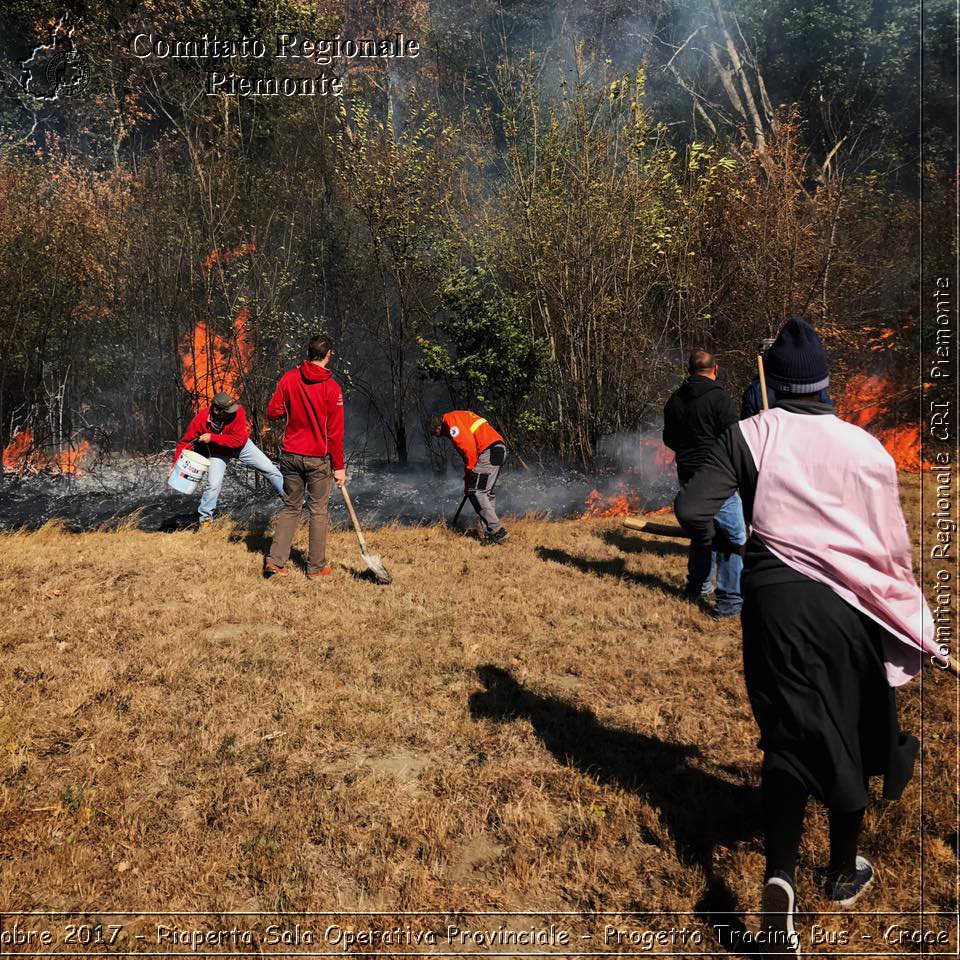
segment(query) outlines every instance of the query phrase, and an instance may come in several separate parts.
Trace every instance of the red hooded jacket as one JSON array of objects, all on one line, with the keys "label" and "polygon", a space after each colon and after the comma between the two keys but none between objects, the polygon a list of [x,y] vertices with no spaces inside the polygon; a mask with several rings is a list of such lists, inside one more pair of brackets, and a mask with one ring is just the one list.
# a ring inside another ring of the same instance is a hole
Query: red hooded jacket
[{"label": "red hooded jacket", "polygon": [[177,445],[174,455],[174,465],[184,448],[196,441],[203,433],[210,433],[211,439],[209,444],[201,446],[199,453],[226,459],[235,456],[246,443],[249,438],[245,410],[240,405],[234,414],[225,416],[220,413],[212,419],[210,407],[202,408],[194,417]]},{"label": "red hooded jacket", "polygon": [[329,370],[310,361],[305,361],[301,366],[287,372],[283,375],[266,409],[269,420],[288,419],[281,446],[284,452],[311,457],[329,456],[334,470],[344,469],[344,407],[342,391]]}]

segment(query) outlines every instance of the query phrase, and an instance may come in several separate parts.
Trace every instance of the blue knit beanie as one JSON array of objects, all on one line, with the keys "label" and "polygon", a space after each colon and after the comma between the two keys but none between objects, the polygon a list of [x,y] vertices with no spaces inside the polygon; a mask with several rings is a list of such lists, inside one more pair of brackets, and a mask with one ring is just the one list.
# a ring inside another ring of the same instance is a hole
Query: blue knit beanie
[{"label": "blue knit beanie", "polygon": [[829,373],[826,353],[820,338],[812,326],[800,317],[792,317],[782,328],[777,338],[764,357],[764,365],[767,384],[776,391],[794,394],[811,394],[826,389],[829,383]]}]

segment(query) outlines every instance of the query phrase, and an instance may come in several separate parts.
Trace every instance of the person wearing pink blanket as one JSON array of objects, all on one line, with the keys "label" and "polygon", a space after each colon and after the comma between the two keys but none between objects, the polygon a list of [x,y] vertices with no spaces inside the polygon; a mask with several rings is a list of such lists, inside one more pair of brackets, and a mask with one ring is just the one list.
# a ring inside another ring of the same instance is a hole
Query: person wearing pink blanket
[{"label": "person wearing pink blanket", "polygon": [[913,575],[911,546],[899,498],[896,465],[878,441],[856,426],[839,420],[820,394],[830,384],[826,353],[816,331],[801,318],[790,319],[766,355],[766,380],[776,393],[776,407],[729,427],[675,502],[676,516],[698,544],[709,545],[714,538],[713,518],[722,503],[739,489],[750,532],[744,555],[742,627],[745,682],[763,750],[762,799],[766,870],[762,899],[769,953],[799,951],[799,936],[794,925],[796,863],[807,800],[812,795],[828,807],[831,851],[825,894],[840,907],[849,907],[875,878],[873,865],[857,849],[872,774],[884,777],[884,799],[898,800],[912,775],[918,740],[900,729],[894,688],[918,673],[924,653],[936,655],[932,617]]}]

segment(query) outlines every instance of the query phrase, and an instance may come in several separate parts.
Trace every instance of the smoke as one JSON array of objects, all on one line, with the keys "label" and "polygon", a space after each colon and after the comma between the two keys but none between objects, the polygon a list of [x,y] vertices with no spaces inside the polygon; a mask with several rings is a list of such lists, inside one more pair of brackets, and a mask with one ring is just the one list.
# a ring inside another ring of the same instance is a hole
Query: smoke
[{"label": "smoke", "polygon": [[[54,519],[79,532],[130,524],[144,530],[165,531],[188,528],[197,521],[198,496],[183,496],[167,488],[170,452],[150,457],[102,457],[80,476],[0,476],[0,529],[34,529]],[[508,460],[496,487],[498,513],[505,517],[533,515],[549,519],[577,518],[584,514],[588,499],[622,497],[625,493],[639,509],[655,509],[671,503],[676,489],[675,474],[659,441],[658,430],[616,434],[605,439],[601,447],[603,469],[594,476],[556,465],[525,470],[515,459]],[[463,474],[456,468],[439,474],[424,464],[407,467],[348,465],[351,495],[363,526],[373,528],[390,522],[405,525],[429,524],[451,519],[463,495]],[[282,504],[271,487],[254,473],[233,463],[228,469],[218,505],[218,513],[250,529],[267,526]],[[333,524],[347,527],[349,520],[341,497],[334,489],[329,503]],[[461,515],[461,525],[473,523],[473,511],[468,505]]]}]

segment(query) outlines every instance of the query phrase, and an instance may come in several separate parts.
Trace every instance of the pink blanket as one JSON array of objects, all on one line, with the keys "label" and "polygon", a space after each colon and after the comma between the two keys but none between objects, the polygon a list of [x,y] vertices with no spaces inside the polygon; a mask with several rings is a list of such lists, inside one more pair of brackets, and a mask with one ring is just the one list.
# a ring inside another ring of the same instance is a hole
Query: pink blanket
[{"label": "pink blanket", "polygon": [[786,565],[831,588],[841,598],[883,626],[889,634],[884,643],[885,665],[890,686],[903,685],[920,671],[923,651],[937,655],[932,615],[913,574],[911,545],[899,497],[895,463],[879,442],[863,430],[832,415],[804,415],[775,409],[739,423],[759,473],[751,530]]}]

